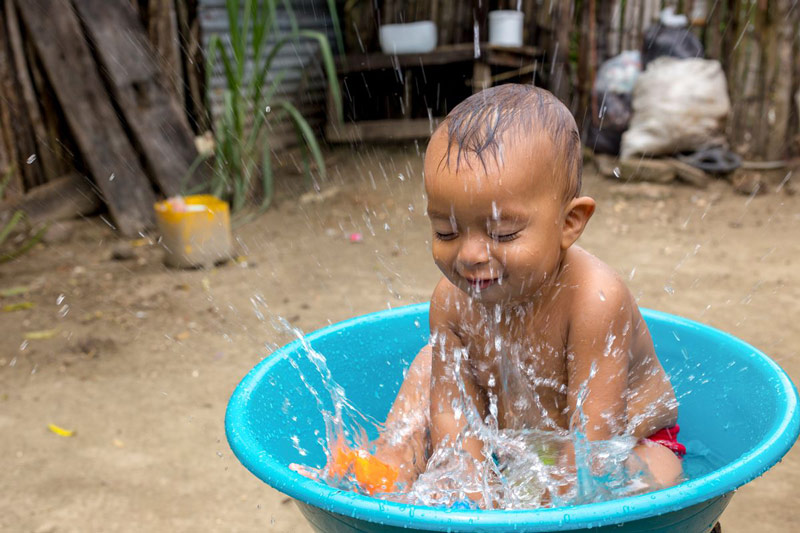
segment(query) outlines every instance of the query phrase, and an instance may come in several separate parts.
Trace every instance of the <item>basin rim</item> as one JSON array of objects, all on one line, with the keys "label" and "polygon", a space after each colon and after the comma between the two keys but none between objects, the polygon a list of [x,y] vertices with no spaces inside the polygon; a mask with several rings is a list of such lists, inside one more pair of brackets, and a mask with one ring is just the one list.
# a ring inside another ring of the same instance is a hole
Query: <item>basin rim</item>
[{"label": "basin rim", "polygon": [[[226,412],[225,426],[229,445],[243,465],[255,475],[277,490],[305,503],[330,512],[371,522],[399,527],[460,532],[514,528],[522,530],[534,524],[538,531],[562,531],[619,524],[680,510],[727,494],[759,476],[779,461],[794,444],[800,432],[800,411],[798,407],[798,392],[786,373],[769,357],[749,344],[725,332],[704,324],[668,313],[642,308],[644,318],[685,329],[699,330],[714,337],[718,343],[738,346],[739,350],[750,352],[749,363],[776,377],[776,392],[785,398],[783,415],[774,422],[761,441],[737,459],[714,471],[672,487],[640,495],[581,505],[530,510],[455,511],[391,502],[337,489],[301,476],[271,457],[266,457],[246,420],[247,405],[255,388],[274,366],[293,352],[302,349],[302,343],[298,340],[284,346],[263,360],[244,377],[231,396]],[[429,303],[421,303],[380,311],[342,321],[308,334],[306,338],[312,345],[315,339],[340,332],[356,325],[361,326],[391,318],[408,317],[427,313]]]}]

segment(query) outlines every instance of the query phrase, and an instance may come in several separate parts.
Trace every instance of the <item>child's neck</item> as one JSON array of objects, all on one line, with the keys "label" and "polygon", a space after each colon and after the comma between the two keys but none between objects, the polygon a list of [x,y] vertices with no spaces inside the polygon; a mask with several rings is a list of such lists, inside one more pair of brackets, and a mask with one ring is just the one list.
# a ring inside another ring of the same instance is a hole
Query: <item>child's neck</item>
[{"label": "child's neck", "polygon": [[556,301],[565,286],[562,280],[566,265],[564,259],[564,253],[552,275],[533,293],[517,300],[489,303],[484,303],[476,300],[472,301],[485,321],[490,322],[509,324],[531,320],[548,311],[552,303]]}]

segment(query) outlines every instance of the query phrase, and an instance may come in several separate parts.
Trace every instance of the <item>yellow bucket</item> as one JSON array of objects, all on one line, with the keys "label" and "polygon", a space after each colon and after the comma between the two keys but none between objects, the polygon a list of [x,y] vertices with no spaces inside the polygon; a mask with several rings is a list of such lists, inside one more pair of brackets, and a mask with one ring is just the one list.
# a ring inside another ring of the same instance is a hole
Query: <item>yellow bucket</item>
[{"label": "yellow bucket", "polygon": [[229,207],[227,203],[212,195],[193,195],[182,197],[175,197],[154,204],[157,224],[162,236],[161,244],[165,249],[165,263],[170,266],[179,267],[209,267],[216,263],[230,258],[232,250]]}]

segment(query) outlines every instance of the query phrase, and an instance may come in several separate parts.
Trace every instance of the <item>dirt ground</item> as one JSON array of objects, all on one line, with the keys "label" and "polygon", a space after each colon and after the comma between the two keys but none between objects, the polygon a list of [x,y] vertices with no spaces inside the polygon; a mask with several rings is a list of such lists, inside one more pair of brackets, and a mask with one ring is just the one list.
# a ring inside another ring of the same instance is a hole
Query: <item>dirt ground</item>
[{"label": "dirt ground", "polygon": [[[121,239],[99,218],[60,224],[50,241],[0,270],[0,291],[23,286],[25,293],[0,298],[0,307],[30,301],[34,307],[0,314],[0,468],[3,490],[0,502],[0,530],[21,532],[154,531],[311,531],[291,501],[263,484],[241,466],[226,444],[223,422],[228,397],[244,374],[286,338],[256,316],[250,299],[260,294],[273,312],[306,331],[367,312],[427,300],[439,274],[430,260],[418,148],[411,146],[334,151],[329,156],[333,178],[322,186],[323,195],[301,195],[302,176],[285,176],[274,208],[235,229],[240,260],[211,270],[170,270],[161,265],[162,248]],[[770,177],[767,194],[751,197],[736,194],[724,180],[703,191],[682,185],[625,184],[600,177],[587,168],[584,192],[597,198],[599,207],[580,243],[624,274],[642,306],[682,315],[729,331],[773,356],[798,383],[800,371],[800,197],[777,187],[783,176]],[[800,453],[796,446],[776,468],[739,491],[721,520],[726,533],[795,531],[800,520]],[[50,423],[75,431],[72,437],[60,436],[47,429]],[[25,340],[25,333],[40,331],[51,338]],[[352,232],[364,234],[362,243],[349,243]]]}]

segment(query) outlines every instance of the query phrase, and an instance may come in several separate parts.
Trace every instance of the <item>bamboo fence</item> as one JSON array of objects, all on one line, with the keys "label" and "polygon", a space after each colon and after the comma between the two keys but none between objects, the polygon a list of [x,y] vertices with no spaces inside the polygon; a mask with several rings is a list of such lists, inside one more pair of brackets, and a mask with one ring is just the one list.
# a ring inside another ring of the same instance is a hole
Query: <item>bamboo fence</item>
[{"label": "bamboo fence", "polygon": [[704,43],[707,58],[719,60],[727,76],[732,109],[727,125],[727,136],[733,150],[750,159],[777,160],[800,154],[800,114],[800,7],[795,0],[686,0],[671,2],[660,0],[479,0],[454,2],[449,0],[379,0],[346,3],[343,17],[347,47],[352,52],[378,51],[377,30],[379,24],[431,19],[438,25],[439,45],[472,42],[476,23],[485,41],[485,15],[491,9],[522,9],[524,13],[524,43],[542,48],[547,55],[539,79],[572,109],[579,121],[586,122],[591,118],[591,89],[598,67],[607,59],[623,51],[641,49],[645,30],[657,21],[662,8],[671,4],[677,13],[686,13],[691,22],[691,30]]}]

